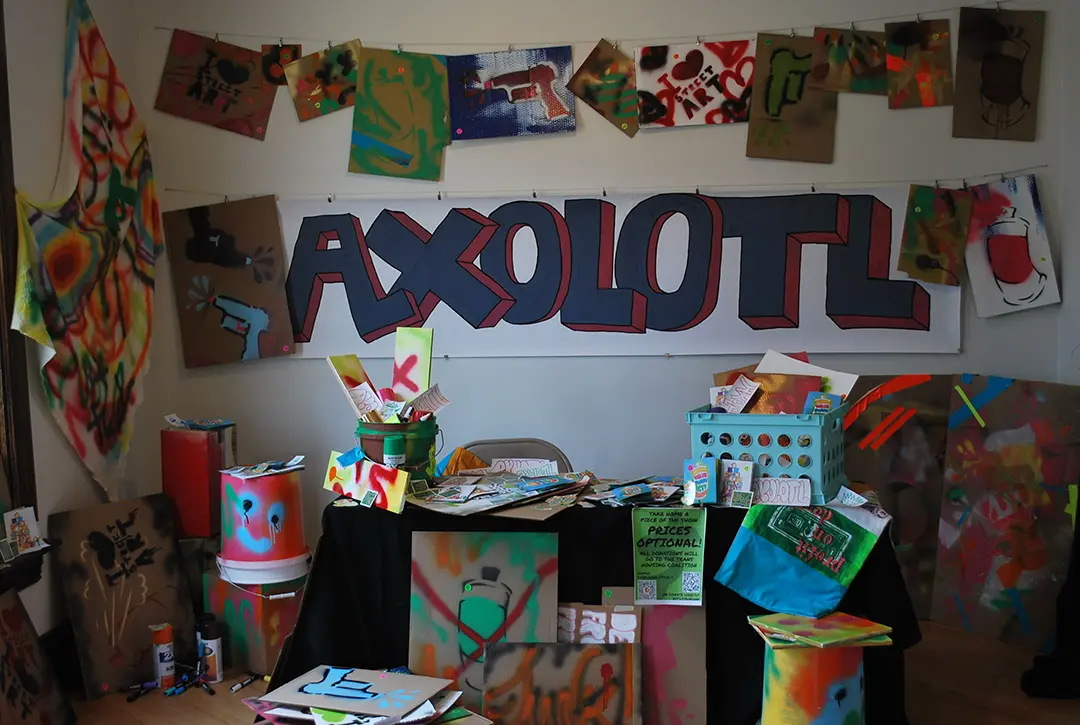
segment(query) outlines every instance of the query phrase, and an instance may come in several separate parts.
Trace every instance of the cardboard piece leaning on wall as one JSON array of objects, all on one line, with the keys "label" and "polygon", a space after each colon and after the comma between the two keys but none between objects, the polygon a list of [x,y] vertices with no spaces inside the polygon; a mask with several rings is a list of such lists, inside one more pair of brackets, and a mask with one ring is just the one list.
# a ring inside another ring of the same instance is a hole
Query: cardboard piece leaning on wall
[{"label": "cardboard piece leaning on wall", "polygon": [[931,612],[933,620],[1034,651],[1052,639],[1056,626],[1056,602],[1061,580],[1066,578],[1072,551],[1073,523],[1066,509],[1070,502],[1069,488],[1080,476],[1080,387],[966,374],[955,376],[949,418],[936,569]]},{"label": "cardboard piece leaning on wall", "polygon": [[263,80],[261,54],[257,51],[177,29],[173,31],[155,103],[155,110],[261,140],[265,138],[276,89]]},{"label": "cardboard piece leaning on wall", "polygon": [[558,611],[558,628],[557,641],[561,643],[641,643],[642,607],[630,605],[612,605],[608,604],[594,605],[573,603],[560,605]]},{"label": "cardboard piece leaning on wall", "polygon": [[821,163],[832,163],[834,158],[838,98],[836,92],[810,88],[807,83],[816,44],[813,38],[781,35],[759,34],[757,41],[757,56],[746,151],[746,157]]},{"label": "cardboard piece leaning on wall", "polygon": [[176,661],[192,662],[195,646],[195,623],[192,602],[176,541],[171,500],[162,493],[135,499],[49,515],[49,535],[61,541],[55,558],[73,626],[87,698],[94,699],[136,683],[150,681],[155,677],[150,626],[165,622],[172,625]]},{"label": "cardboard piece leaning on wall", "polygon": [[275,197],[271,195],[168,212],[163,215],[171,273],[177,305],[185,367],[190,368],[288,355],[296,352],[285,287],[286,274],[283,236]]},{"label": "cardboard piece leaning on wall", "polygon": [[3,694],[0,698],[0,722],[27,725],[75,725],[76,717],[53,671],[51,661],[43,649],[32,621],[15,588],[0,594],[0,669]]},{"label": "cardboard piece leaning on wall", "polygon": [[[485,691],[483,647],[505,623],[505,640],[513,642],[539,641],[555,642],[557,619],[558,535],[546,533],[414,532],[412,539],[412,577],[408,666],[413,673],[433,675],[455,672],[455,689],[462,691],[461,705],[478,712]],[[446,637],[446,631],[464,631],[465,627],[478,636]],[[453,571],[442,564],[448,558],[462,565]],[[497,610],[499,622],[493,629],[492,613]]]},{"label": "cardboard piece leaning on wall", "polygon": [[[707,707],[706,684],[706,607],[652,606],[642,608],[641,646],[643,651],[642,670],[643,721],[649,725],[683,725],[687,722],[705,722]],[[633,604],[635,593],[634,587],[603,587],[601,599],[604,605]],[[662,691],[666,698],[661,701],[658,696]]]},{"label": "cardboard piece leaning on wall", "polygon": [[641,707],[641,646],[634,644],[525,643],[499,642],[485,646],[483,715],[498,723],[531,722],[532,712],[594,712],[595,721],[612,722],[628,725],[640,725],[643,721]]}]

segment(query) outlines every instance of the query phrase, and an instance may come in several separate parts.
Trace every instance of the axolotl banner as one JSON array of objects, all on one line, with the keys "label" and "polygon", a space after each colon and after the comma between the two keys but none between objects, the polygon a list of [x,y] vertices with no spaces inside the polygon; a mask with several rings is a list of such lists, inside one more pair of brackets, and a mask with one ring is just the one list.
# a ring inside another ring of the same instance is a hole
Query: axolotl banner
[{"label": "axolotl banner", "polygon": [[317,357],[354,351],[365,357],[393,357],[393,330],[402,325],[434,328],[435,354],[457,357],[759,353],[773,348],[817,352],[958,352],[961,332],[961,289],[915,281],[897,270],[907,192],[906,186],[851,193],[805,193],[758,196],[714,196],[684,193],[586,198],[444,199],[430,198],[396,201],[323,201],[296,199],[278,202],[290,261],[287,289],[292,325],[301,356]]}]

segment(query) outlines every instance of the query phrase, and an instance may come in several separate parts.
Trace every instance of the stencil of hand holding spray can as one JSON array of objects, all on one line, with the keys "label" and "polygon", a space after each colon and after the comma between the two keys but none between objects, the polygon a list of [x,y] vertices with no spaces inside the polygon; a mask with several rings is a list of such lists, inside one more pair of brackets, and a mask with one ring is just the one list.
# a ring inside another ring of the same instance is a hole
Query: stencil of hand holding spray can
[{"label": "stencil of hand holding spray can", "polygon": [[[509,587],[498,581],[500,570],[496,567],[482,567],[480,578],[464,582],[458,610],[458,618],[460,623],[487,641],[502,627],[507,618],[512,593]],[[459,652],[462,664],[465,668],[465,682],[475,690],[483,692],[483,644],[479,645],[459,630],[458,635]],[[507,640],[505,635],[497,641]]]}]

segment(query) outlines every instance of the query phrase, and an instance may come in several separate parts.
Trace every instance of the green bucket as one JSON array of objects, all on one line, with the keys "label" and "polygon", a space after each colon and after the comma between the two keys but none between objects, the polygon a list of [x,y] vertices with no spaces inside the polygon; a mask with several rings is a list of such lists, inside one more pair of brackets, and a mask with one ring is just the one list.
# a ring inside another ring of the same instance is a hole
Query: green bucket
[{"label": "green bucket", "polygon": [[413,423],[370,423],[363,420],[359,421],[355,433],[358,442],[367,458],[380,463],[383,463],[384,438],[391,436],[402,436],[405,440],[405,464],[398,467],[409,472],[412,481],[423,480],[429,483],[433,481],[436,463],[436,440],[439,429],[434,415],[426,420]]}]

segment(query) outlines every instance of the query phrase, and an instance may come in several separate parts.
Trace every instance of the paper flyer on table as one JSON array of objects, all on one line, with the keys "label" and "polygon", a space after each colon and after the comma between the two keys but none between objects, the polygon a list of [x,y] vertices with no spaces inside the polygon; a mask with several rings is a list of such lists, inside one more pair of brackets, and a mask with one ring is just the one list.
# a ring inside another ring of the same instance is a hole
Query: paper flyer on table
[{"label": "paper flyer on table", "polygon": [[672,605],[699,606],[702,601],[706,508],[636,508],[633,513],[634,561],[636,593],[635,605]]}]

